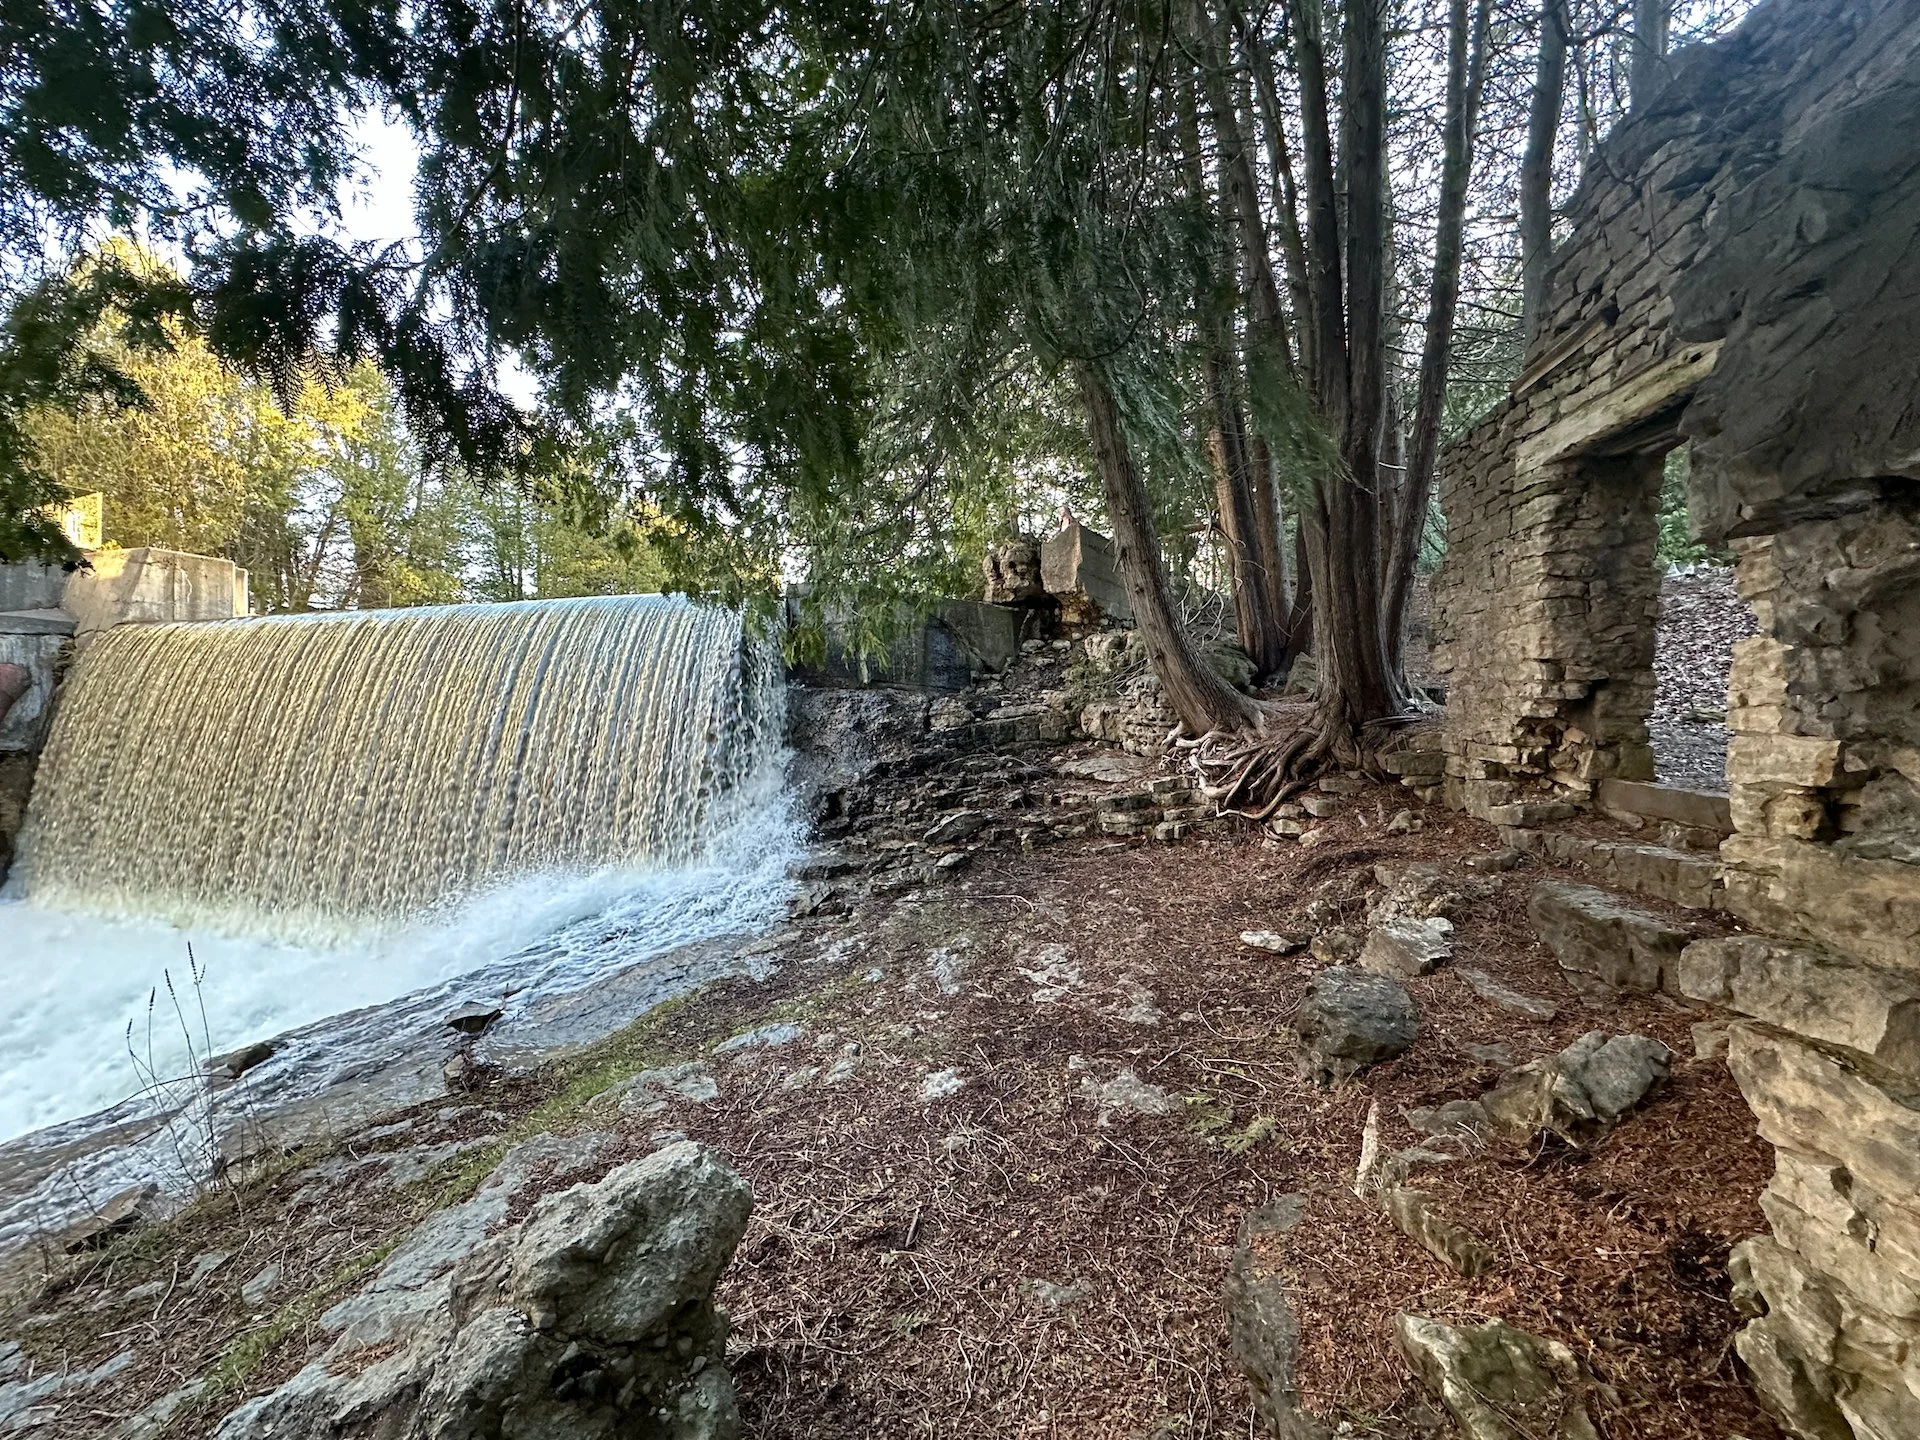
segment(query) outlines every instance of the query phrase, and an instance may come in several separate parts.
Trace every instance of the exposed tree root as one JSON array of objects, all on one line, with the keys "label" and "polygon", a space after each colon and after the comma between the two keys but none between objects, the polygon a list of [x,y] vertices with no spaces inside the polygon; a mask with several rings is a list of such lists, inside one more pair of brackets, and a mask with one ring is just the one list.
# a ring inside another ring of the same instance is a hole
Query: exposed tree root
[{"label": "exposed tree root", "polygon": [[1325,771],[1335,768],[1357,770],[1380,779],[1388,774],[1381,763],[1384,733],[1420,717],[1398,717],[1358,730],[1341,720],[1328,718],[1319,706],[1307,724],[1282,726],[1282,711],[1262,706],[1256,726],[1242,731],[1214,731],[1193,740],[1176,732],[1168,738],[1176,748],[1187,751],[1200,780],[1201,795],[1222,814],[1233,814],[1264,824],[1294,797],[1313,786]]}]

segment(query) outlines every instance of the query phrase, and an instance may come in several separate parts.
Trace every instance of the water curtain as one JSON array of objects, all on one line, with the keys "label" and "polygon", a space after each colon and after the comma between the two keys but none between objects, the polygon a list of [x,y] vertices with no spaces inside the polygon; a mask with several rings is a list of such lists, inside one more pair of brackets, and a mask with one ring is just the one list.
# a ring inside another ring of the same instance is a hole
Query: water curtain
[{"label": "water curtain", "polygon": [[94,642],[68,684],[36,784],[20,851],[28,898],[49,905],[323,941],[402,919],[526,873],[672,866],[696,856],[741,791],[763,781],[780,743],[778,668],[761,646],[747,642],[737,613],[667,597],[645,596],[487,604],[117,628]]}]

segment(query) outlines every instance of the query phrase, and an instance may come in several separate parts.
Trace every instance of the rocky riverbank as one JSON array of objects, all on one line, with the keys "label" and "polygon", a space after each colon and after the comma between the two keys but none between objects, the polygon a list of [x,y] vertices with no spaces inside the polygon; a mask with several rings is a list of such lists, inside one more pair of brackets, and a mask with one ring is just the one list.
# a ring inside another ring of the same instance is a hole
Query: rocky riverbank
[{"label": "rocky riverbank", "polygon": [[[344,1319],[394,1288],[394,1266],[498,1193],[503,1163],[525,1172],[483,1229],[490,1245],[518,1253],[529,1219],[686,1136],[751,1185],[755,1211],[713,1293],[732,1328],[725,1354],[746,1435],[1198,1435],[1244,1430],[1250,1411],[1290,1405],[1357,1435],[1431,1435],[1488,1347],[1528,1359],[1529,1406],[1575,1406],[1605,1432],[1672,1438],[1772,1434],[1733,1371],[1727,1249],[1761,1224],[1753,1202],[1768,1162],[1715,1048],[1713,1014],[1659,994],[1615,994],[1542,943],[1527,908],[1542,880],[1585,878],[1507,850],[1498,831],[1419,803],[1404,785],[1317,791],[1301,837],[1230,831],[1159,845],[1143,834],[1089,834],[1022,851],[1012,804],[951,850],[966,862],[881,866],[823,853],[839,896],[772,935],[729,947],[729,976],[603,1040],[529,1068],[478,1065],[442,1096],[240,1168],[178,1216],[95,1237],[22,1295],[10,1318],[0,1406],[18,1431],[65,1435],[238,1434],[312,1367],[413,1366],[437,1352],[411,1332],[352,1357]],[[625,1384],[603,1339],[561,1326],[580,1352],[534,1348],[543,1393],[592,1374],[616,1398]],[[1382,1035],[1367,1008],[1340,1010],[1340,974],[1363,975],[1411,1008]],[[1072,750],[1028,756],[1058,783],[1153,795],[1152,779],[1082,780]],[[1689,935],[1714,931],[1712,916],[1649,903],[1649,915]],[[542,1312],[512,1281],[494,1302],[525,1318]],[[913,815],[923,833],[969,804]]]}]

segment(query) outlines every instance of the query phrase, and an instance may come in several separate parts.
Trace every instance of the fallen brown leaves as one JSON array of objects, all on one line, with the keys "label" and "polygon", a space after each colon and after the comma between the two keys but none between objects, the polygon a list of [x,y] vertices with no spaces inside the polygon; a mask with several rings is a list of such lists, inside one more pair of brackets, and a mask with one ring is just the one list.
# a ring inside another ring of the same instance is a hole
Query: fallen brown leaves
[{"label": "fallen brown leaves", "polygon": [[[651,1063],[708,1054],[714,1042],[777,1017],[805,1027],[798,1041],[709,1056],[720,1097],[646,1117],[551,1108],[569,1076],[535,1077],[480,1094],[472,1124],[625,1129],[611,1164],[678,1130],[715,1146],[753,1182],[757,1213],[719,1295],[735,1326],[730,1355],[748,1433],[767,1440],[934,1436],[1191,1437],[1251,1434],[1251,1397],[1228,1352],[1219,1292],[1241,1214],[1290,1192],[1306,1197],[1305,1215],[1281,1261],[1300,1310],[1304,1398],[1357,1436],[1419,1435],[1423,1412],[1390,1335],[1401,1309],[1465,1321],[1494,1315],[1569,1343],[1619,1395],[1619,1411],[1601,1417],[1612,1440],[1774,1436],[1732,1371],[1725,1249],[1763,1225],[1755,1203],[1768,1157],[1723,1066],[1684,1059],[1671,1088],[1590,1154],[1485,1152],[1417,1179],[1500,1256],[1494,1272],[1474,1282],[1456,1278],[1350,1189],[1365,1113],[1378,1099],[1388,1149],[1412,1143],[1404,1108],[1479,1094],[1499,1070],[1468,1047],[1506,1045],[1518,1061],[1559,1048],[1586,1029],[1643,1030],[1690,1057],[1689,1012],[1663,999],[1627,996],[1592,1007],[1570,991],[1524,921],[1526,891],[1542,870],[1518,870],[1458,915],[1457,958],[1561,1007],[1544,1023],[1484,1003],[1449,968],[1414,983],[1423,1035],[1406,1055],[1330,1092],[1299,1078],[1288,1025],[1316,961],[1243,948],[1242,929],[1309,930],[1305,907],[1357,927],[1373,860],[1465,856],[1496,844],[1492,830],[1432,809],[1420,834],[1386,835],[1385,820],[1405,802],[1397,787],[1356,797],[1317,852],[1249,839],[1118,850],[1091,842],[1027,857],[991,857],[943,888],[871,902],[856,917],[808,922],[782,939],[774,976],[702,995],[648,1041]],[[121,1289],[203,1249],[236,1247],[235,1284],[271,1254],[296,1294],[404,1232],[393,1195],[348,1190],[315,1209],[294,1173],[262,1186],[243,1213],[211,1207],[160,1253],[77,1279],[38,1305],[37,1349],[59,1340],[75,1364],[96,1363],[127,1343]],[[121,1415],[149,1401],[245,1332],[228,1285],[171,1301],[163,1336],[140,1345],[143,1374],[91,1400]],[[305,1324],[278,1340],[255,1376],[255,1390],[305,1364],[319,1337]],[[825,1083],[847,1046],[859,1046],[851,1078]],[[928,1077],[952,1071],[959,1089],[923,1099]],[[1163,1093],[1142,1114],[1110,1099]],[[1125,1070],[1156,1091],[1109,1085]],[[110,1429],[76,1415],[66,1434]]]}]

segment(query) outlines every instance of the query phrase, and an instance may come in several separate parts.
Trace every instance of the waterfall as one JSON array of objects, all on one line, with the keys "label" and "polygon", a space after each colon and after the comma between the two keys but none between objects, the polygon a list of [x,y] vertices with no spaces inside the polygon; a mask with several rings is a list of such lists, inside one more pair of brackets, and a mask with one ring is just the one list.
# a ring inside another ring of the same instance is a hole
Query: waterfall
[{"label": "waterfall", "polygon": [[740,791],[778,766],[783,690],[777,665],[746,639],[735,612],[652,595],[117,627],[95,641],[68,682],[37,779],[20,848],[25,899],[37,905],[321,944],[391,925],[531,874],[667,869],[696,857]]}]

